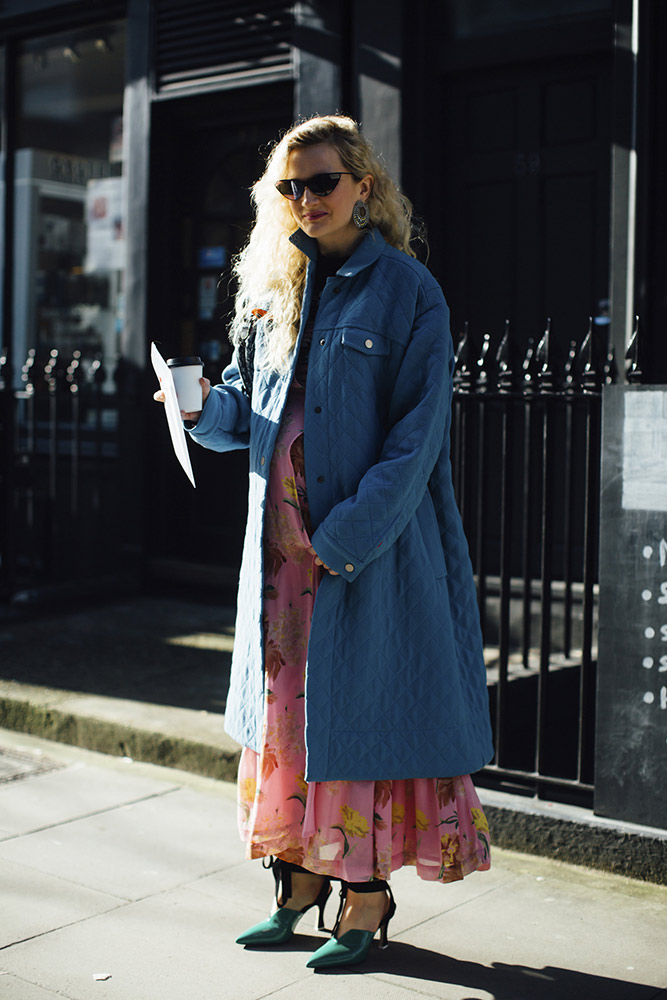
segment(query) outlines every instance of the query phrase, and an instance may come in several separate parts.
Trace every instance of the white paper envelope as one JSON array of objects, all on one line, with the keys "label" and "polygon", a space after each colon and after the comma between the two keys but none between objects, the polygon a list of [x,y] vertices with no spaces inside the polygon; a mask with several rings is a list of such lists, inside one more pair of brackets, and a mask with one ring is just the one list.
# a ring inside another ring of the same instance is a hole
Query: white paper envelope
[{"label": "white paper envelope", "polygon": [[151,342],[151,360],[162,390],[165,395],[165,410],[169,429],[175,454],[183,469],[194,487],[196,487],[189,454],[185,432],[183,428],[181,416],[172,375],[170,370],[160,353],[155,342]]}]

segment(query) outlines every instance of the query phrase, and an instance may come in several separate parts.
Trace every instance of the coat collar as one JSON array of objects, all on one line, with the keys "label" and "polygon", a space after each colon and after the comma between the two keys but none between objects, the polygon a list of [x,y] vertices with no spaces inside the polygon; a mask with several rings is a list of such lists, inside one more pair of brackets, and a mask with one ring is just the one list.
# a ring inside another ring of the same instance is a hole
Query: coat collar
[{"label": "coat collar", "polygon": [[[349,258],[337,272],[340,276],[351,277],[374,263],[382,253],[386,245],[386,241],[378,229],[371,229],[364,237]],[[290,238],[291,242],[311,260],[316,260],[318,256],[317,242],[314,238],[310,237],[298,228]]]}]

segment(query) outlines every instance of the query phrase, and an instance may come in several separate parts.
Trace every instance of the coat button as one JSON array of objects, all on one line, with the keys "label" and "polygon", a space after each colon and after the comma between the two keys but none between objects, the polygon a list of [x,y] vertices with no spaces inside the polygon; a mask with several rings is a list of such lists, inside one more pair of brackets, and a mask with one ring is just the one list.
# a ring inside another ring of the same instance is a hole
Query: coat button
[{"label": "coat button", "polygon": [[264,466],[266,461],[265,456],[261,456],[260,463],[261,466]]},{"label": "coat button", "polygon": [[325,338],[321,338],[319,342],[320,346],[325,346],[326,341]]},{"label": "coat button", "polygon": [[340,286],[336,286],[333,290],[333,294],[338,294],[340,291]]},{"label": "coat button", "polygon": [[317,478],[317,482],[321,484],[322,482],[323,484],[325,480],[324,476],[318,476]]},{"label": "coat button", "polygon": [[349,563],[348,562],[345,566],[345,571],[349,573],[353,572],[355,568],[353,564]]},{"label": "coat button", "polygon": [[321,406],[317,406],[314,408],[314,412],[317,414],[321,413],[322,409]]},{"label": "coat button", "polygon": [[370,350],[373,346],[373,342],[371,339],[367,339],[366,341],[365,339],[365,347]]}]

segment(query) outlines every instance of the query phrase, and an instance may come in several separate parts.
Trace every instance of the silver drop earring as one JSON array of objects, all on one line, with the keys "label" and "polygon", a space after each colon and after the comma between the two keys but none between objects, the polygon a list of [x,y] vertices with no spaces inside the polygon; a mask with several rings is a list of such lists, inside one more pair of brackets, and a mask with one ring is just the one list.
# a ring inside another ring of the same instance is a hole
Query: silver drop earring
[{"label": "silver drop earring", "polygon": [[360,230],[368,228],[370,223],[370,213],[367,205],[363,200],[359,199],[354,205],[352,215],[352,220],[355,226]]}]

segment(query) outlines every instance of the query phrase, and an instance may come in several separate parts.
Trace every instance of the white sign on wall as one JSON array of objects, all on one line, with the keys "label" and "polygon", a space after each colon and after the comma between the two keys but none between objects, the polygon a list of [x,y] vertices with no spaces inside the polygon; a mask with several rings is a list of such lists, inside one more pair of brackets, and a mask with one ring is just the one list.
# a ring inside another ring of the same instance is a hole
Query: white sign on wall
[{"label": "white sign on wall", "polygon": [[622,508],[629,510],[667,511],[667,393],[648,390],[641,392],[627,393],[624,400],[623,449],[623,477]]}]

